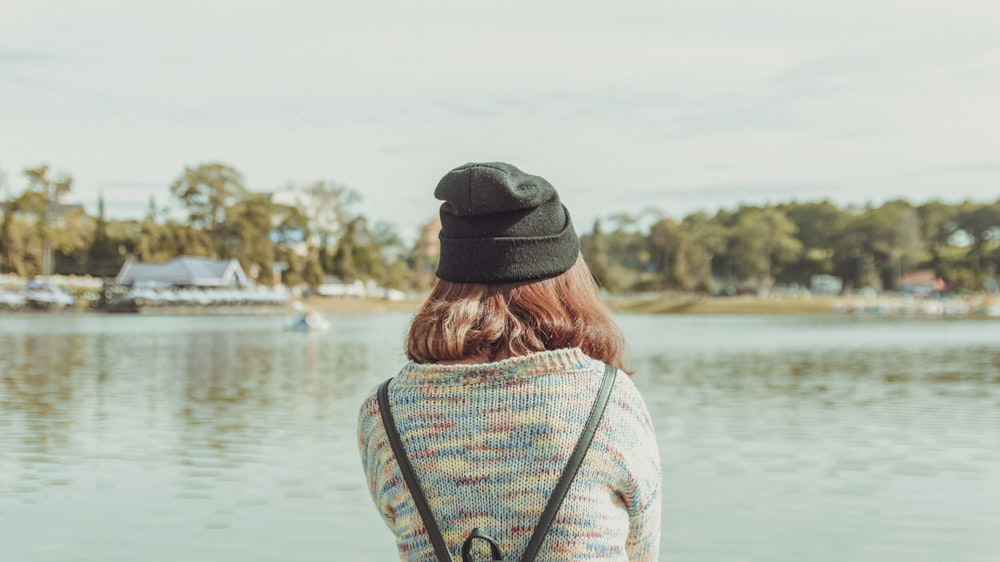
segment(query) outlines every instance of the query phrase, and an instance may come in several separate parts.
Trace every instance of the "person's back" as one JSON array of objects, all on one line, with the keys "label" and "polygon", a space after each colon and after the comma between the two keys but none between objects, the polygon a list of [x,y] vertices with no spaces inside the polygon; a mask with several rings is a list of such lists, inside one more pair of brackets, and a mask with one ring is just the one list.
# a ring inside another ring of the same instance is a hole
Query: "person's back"
[{"label": "person's back", "polygon": [[[554,189],[544,180],[505,164],[474,164],[451,171],[440,183],[435,194],[446,202],[442,206],[440,281],[412,323],[406,347],[410,361],[390,383],[389,397],[397,430],[450,554],[457,559],[462,542],[475,527],[493,537],[507,558],[522,554],[576,444],[601,384],[605,363],[624,369],[622,336],[603,303],[581,257],[573,226]],[[658,552],[660,528],[660,462],[653,429],[639,392],[621,369],[589,449],[541,547],[539,560],[656,560]],[[366,477],[377,508],[396,538],[402,560],[435,560],[434,549],[391,449],[374,390],[360,408],[359,444]]]}]

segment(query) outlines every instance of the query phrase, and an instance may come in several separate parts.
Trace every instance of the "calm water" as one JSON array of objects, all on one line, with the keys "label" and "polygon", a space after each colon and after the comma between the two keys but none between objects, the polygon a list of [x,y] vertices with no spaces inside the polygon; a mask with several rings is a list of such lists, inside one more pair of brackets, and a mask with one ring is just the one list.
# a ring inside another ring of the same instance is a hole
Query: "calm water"
[{"label": "calm water", "polygon": [[[309,561],[396,559],[391,537],[372,508],[357,459],[354,425],[358,403],[365,392],[398,369],[407,316],[336,317],[330,333],[307,334],[282,331],[285,319],[99,316],[0,317],[0,560],[16,562]],[[662,559],[674,561],[1000,561],[1000,323],[987,321],[898,321],[836,317],[725,317],[623,316],[621,320],[658,433],[664,464],[665,513]]]}]

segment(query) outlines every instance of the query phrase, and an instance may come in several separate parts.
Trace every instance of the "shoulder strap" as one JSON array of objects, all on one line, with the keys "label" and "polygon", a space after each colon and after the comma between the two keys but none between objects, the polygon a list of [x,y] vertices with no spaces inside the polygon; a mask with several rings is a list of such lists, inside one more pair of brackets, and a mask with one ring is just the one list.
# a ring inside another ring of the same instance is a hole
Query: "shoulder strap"
[{"label": "shoulder strap", "polygon": [[415,473],[402,445],[389,404],[388,393],[389,379],[382,383],[378,390],[377,398],[384,427],[389,439],[394,454],[412,498],[423,522],[439,562],[452,562],[453,560],[427,503]]},{"label": "shoulder strap", "polygon": [[614,383],[617,369],[611,365],[607,365],[605,371],[602,384],[591,410],[585,427],[542,515],[536,527],[521,559],[524,562],[532,562],[535,558],[576,475],[589,448],[601,420],[610,396]]},{"label": "shoulder strap", "polygon": [[[607,405],[614,383],[617,370],[613,365],[607,365],[599,392],[591,409],[588,419],[563,472],[530,539],[521,561],[532,562],[536,556],[575,477],[589,448]],[[377,398],[383,423],[396,459],[432,544],[439,562],[452,562],[452,558],[426,500],[397,432],[388,399],[388,386],[391,379],[382,383],[378,389]]]}]

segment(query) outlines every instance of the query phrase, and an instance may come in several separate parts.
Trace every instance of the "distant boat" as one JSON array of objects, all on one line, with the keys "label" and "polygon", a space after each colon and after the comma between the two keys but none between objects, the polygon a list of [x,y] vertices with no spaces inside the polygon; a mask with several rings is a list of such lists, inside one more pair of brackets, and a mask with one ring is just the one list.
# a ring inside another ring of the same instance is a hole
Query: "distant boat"
[{"label": "distant boat", "polygon": [[311,311],[300,316],[288,326],[288,330],[313,332],[316,331],[325,331],[329,330],[331,324],[326,318],[317,312]]},{"label": "distant boat", "polygon": [[76,299],[71,295],[62,291],[51,289],[41,289],[37,290],[30,290],[27,294],[26,298],[29,305],[33,308],[42,310],[59,309],[67,308],[75,304]]},{"label": "distant boat", "polygon": [[0,309],[19,310],[26,306],[27,300],[23,294],[8,291],[0,291]]}]

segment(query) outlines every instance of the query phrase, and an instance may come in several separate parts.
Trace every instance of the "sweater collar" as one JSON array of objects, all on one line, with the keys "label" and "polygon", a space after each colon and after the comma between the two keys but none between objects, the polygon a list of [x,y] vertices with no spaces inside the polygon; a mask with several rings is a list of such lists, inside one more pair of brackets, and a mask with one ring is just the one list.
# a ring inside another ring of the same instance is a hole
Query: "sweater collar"
[{"label": "sweater collar", "polygon": [[494,362],[471,364],[423,364],[410,362],[405,365],[394,382],[394,386],[425,384],[432,381],[436,384],[460,384],[465,385],[534,377],[547,374],[585,370],[593,366],[596,361],[585,354],[578,347],[538,352]]}]

